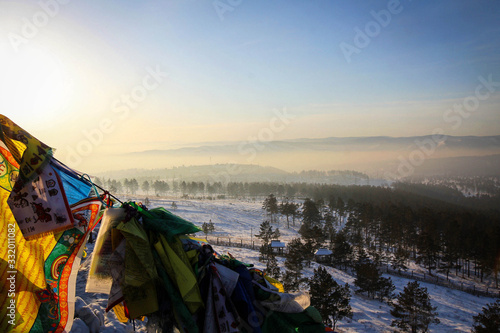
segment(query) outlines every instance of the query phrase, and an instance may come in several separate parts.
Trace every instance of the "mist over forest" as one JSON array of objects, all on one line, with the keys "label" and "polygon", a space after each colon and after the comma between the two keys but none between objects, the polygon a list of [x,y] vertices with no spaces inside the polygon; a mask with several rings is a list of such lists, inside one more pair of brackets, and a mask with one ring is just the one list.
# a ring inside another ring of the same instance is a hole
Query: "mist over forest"
[{"label": "mist over forest", "polygon": [[[164,150],[146,150],[123,154],[116,154],[107,158],[111,161],[104,163],[98,159],[94,161],[87,159],[85,163],[94,165],[90,169],[102,175],[109,171],[125,170],[133,166],[138,169],[152,169],[151,176],[162,172],[157,170],[167,169],[171,178],[176,176],[203,177],[219,174],[223,165],[243,165],[233,170],[231,166],[224,173],[229,174],[232,179],[242,179],[282,181],[301,181],[301,172],[311,170],[326,171],[335,170],[351,170],[365,174],[363,177],[392,181],[414,176],[424,177],[431,176],[483,176],[498,175],[500,168],[500,136],[429,136],[415,137],[362,137],[286,140],[282,141],[221,143]],[[331,182],[326,177],[311,180],[322,182]],[[190,171],[184,168],[190,166]],[[253,178],[249,175],[259,176]]]}]

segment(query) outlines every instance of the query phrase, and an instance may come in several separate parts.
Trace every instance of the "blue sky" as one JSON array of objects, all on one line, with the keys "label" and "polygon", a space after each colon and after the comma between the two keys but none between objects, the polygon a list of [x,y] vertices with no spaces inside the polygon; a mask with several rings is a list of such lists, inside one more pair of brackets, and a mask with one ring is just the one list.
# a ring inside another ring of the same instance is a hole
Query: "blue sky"
[{"label": "blue sky", "polygon": [[[450,135],[499,135],[500,115],[499,86],[459,124],[445,121],[443,115],[454,105],[475,94],[481,77],[500,83],[500,3],[494,0],[468,1],[294,1],[229,0],[211,1],[185,0],[161,1],[70,1],[44,0],[39,1],[5,1],[0,3],[1,65],[5,74],[0,83],[3,97],[2,112],[34,134],[61,150],[61,155],[87,138],[83,132],[94,133],[102,119],[109,119],[113,129],[96,138],[93,153],[164,148],[201,142],[246,140],[268,126],[276,111],[285,109],[295,117],[285,128],[274,133],[273,139],[343,136],[403,136],[431,134],[437,128]],[[119,117],[113,105],[140,84],[148,73],[147,68],[159,68],[167,74],[165,79],[125,117]],[[57,5],[56,13],[34,34],[15,47],[12,39],[23,35],[23,27],[44,9],[39,3]],[[368,44],[352,54],[348,63],[340,45],[344,43],[355,46],[356,28],[365,31],[373,28]],[[372,12],[391,14],[383,26],[376,22]]]}]

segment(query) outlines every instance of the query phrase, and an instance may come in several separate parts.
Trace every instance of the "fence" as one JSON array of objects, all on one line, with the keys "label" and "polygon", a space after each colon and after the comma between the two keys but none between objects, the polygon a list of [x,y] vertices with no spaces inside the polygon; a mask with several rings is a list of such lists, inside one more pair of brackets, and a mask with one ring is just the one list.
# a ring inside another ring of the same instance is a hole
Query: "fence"
[{"label": "fence", "polygon": [[260,245],[259,244],[255,244],[255,241],[247,242],[249,241],[244,241],[241,239],[234,238],[228,237],[206,237],[207,242],[214,245],[233,247],[246,248],[254,250],[258,250],[260,249]]},{"label": "fence", "polygon": [[477,288],[475,284],[471,286],[464,285],[464,282],[460,282],[460,285],[450,280],[445,279],[438,276],[431,276],[425,273],[422,275],[408,272],[395,270],[389,268],[389,266],[386,266],[386,273],[394,276],[398,276],[423,282],[437,285],[449,288],[451,289],[463,291],[476,296],[489,297],[496,298],[500,298],[500,290],[494,291],[488,287],[478,286]]},{"label": "fence", "polygon": [[[446,287],[451,289],[458,290],[477,296],[496,298],[500,298],[500,290],[493,291],[493,288],[478,286],[477,288],[475,284],[468,286],[462,282],[458,284],[450,280],[443,279],[438,276],[433,276],[423,273],[423,275],[412,272],[400,271],[391,269],[388,265],[385,265],[385,272],[390,275],[397,276],[418,281]],[[206,239],[210,244],[222,246],[245,248],[256,250],[260,250],[260,244],[254,242],[256,241],[250,241],[236,238],[226,237],[206,237]],[[342,268],[335,266],[335,268],[340,269],[352,275],[355,273],[350,267]],[[328,264],[328,265],[333,267],[332,265]]]},{"label": "fence", "polygon": [[[496,298],[500,298],[500,290],[494,290],[497,288],[492,288],[479,286],[477,287],[473,284],[470,286],[464,285],[464,281],[458,284],[451,280],[443,279],[438,276],[434,276],[423,273],[423,275],[418,273],[394,270],[385,265],[385,273],[389,275],[401,277],[427,283],[441,286],[456,290],[458,290],[477,296]],[[329,263],[321,263],[341,270],[355,277],[355,272],[353,268],[348,266],[344,267],[335,266]]]}]

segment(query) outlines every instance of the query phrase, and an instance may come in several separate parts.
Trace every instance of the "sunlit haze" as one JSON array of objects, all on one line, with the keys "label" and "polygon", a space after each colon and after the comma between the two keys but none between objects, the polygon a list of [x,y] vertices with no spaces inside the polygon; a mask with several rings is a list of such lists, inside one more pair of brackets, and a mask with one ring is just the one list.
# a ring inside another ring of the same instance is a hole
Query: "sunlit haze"
[{"label": "sunlit haze", "polygon": [[[309,168],[329,169],[369,164],[374,160],[396,159],[400,152],[387,153],[387,149],[374,149],[365,156],[347,146],[347,151],[330,151],[321,158],[321,151],[274,151],[264,142],[335,137],[404,137],[443,134],[454,136],[496,136],[500,134],[500,3],[496,1],[330,1],[185,1],[73,1],[0,1],[0,108],[2,113],[56,150],[56,157],[76,168],[90,172],[112,169],[171,167],[177,165],[224,163],[232,162],[270,165],[290,170]],[[146,158],[132,153],[201,146],[227,147],[219,154],[172,155],[171,159]],[[249,149],[253,143],[259,144],[254,155]],[[438,157],[458,156],[463,153],[449,154],[445,152]],[[477,151],[467,151],[467,156],[483,154]],[[500,153],[493,149],[484,153]]]}]

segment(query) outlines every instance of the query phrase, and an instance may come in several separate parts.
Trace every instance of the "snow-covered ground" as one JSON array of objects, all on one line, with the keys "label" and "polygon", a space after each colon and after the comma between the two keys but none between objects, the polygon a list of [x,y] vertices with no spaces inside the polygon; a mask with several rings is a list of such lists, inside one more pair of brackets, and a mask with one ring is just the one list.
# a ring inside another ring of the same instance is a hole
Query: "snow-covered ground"
[{"label": "snow-covered ground", "polygon": [[[204,222],[212,221],[215,225],[216,231],[209,238],[223,237],[235,239],[242,239],[248,243],[252,240],[259,244],[254,235],[259,232],[259,226],[266,217],[262,209],[261,201],[225,200],[210,201],[156,199],[151,201],[150,208],[163,207],[201,227]],[[470,332],[473,321],[472,317],[482,310],[483,306],[495,300],[491,298],[476,297],[460,291],[425,283],[419,283],[427,288],[431,297],[432,304],[437,307],[438,317],[441,323],[430,327],[431,332]],[[337,282],[343,284],[348,283],[351,287],[351,305],[354,314],[352,319],[345,319],[337,324],[337,332],[390,332],[395,330],[390,325],[393,318],[390,314],[390,305],[354,293],[352,287],[354,283],[354,277],[342,271],[327,266],[327,269]],[[96,312],[104,314],[104,321],[99,332],[133,332],[132,324],[123,324],[119,322],[113,312],[107,314],[103,313],[107,303],[107,295],[101,294],[85,293],[85,286],[93,245],[88,243],[87,248],[88,257],[82,261],[77,281],[77,295]],[[218,253],[228,252],[241,261],[254,264],[258,268],[264,269],[264,265],[258,261],[258,251],[243,248],[213,246]],[[286,229],[286,220],[282,219],[280,223],[281,240],[286,242],[298,235],[296,228]],[[401,292],[406,284],[412,280],[390,276],[396,288],[396,293]],[[88,332],[88,328],[81,320],[77,319],[71,332]],[[304,275],[308,277],[312,276],[314,268],[318,267],[318,263],[313,263],[311,267],[304,270]],[[143,323],[136,321],[135,331],[140,332],[146,331]],[[177,209],[171,210],[172,201],[176,201]],[[284,259],[278,258],[282,267]]]}]

